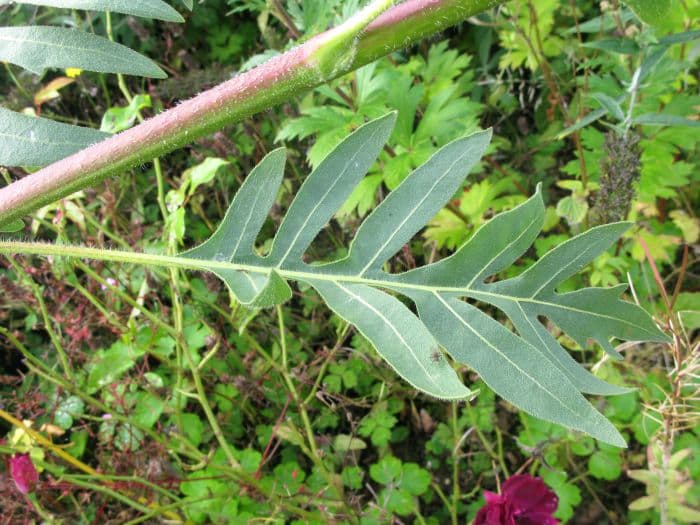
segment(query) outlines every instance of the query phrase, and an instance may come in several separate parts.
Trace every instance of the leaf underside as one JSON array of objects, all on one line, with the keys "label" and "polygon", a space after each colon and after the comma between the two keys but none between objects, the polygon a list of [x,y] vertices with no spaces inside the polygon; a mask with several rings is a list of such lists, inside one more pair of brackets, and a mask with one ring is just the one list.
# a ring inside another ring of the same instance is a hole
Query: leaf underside
[{"label": "leaf underside", "polygon": [[[311,284],[336,314],[356,326],[399,375],[419,390],[441,399],[460,399],[472,396],[440,348],[455,362],[469,365],[503,398],[532,415],[581,431],[615,446],[626,446],[617,429],[586,400],[582,393],[610,395],[629,391],[601,381],[576,362],[539,321],[544,316],[583,346],[592,338],[614,357],[619,357],[609,342],[611,338],[660,341],[667,340],[642,308],[619,299],[622,288],[589,288],[569,293],[557,294],[556,287],[603,252],[630,226],[624,222],[596,227],[556,247],[519,276],[499,282],[487,282],[488,278],[512,265],[534,241],[544,222],[544,206],[540,190],[528,201],[486,223],[452,257],[400,274],[389,274],[382,269],[388,259],[398,252],[444,205],[462,186],[464,179],[481,158],[492,136],[488,130],[448,143],[397,187],[362,223],[344,259],[325,264],[305,263],[302,258],[310,244],[342,205],[376,159],[393,129],[397,115],[392,113],[363,125],[339,144],[308,177],[296,195],[274,239],[269,256],[257,255],[254,244],[283,179],[285,152],[281,148],[268,154],[245,180],[219,228],[205,243],[180,255],[186,266],[210,271],[222,278],[238,301],[249,307],[267,307],[287,300],[292,294],[287,279]],[[469,298],[493,305],[509,317],[517,334],[462,299]],[[415,303],[417,315],[393,294],[401,294]]]},{"label": "leaf underside", "polygon": [[0,60],[15,64],[36,74],[41,74],[45,68],[75,68],[104,73],[120,73],[158,78],[163,78],[167,76],[154,62],[127,47],[96,35],[62,27],[44,26],[24,26],[20,27],[0,27]]},{"label": "leaf underside", "polygon": [[49,0],[0,0],[0,6],[14,3],[44,6],[60,8],[101,11],[108,11],[147,18],[157,19],[172,22],[183,22],[184,20],[180,14],[173,8],[162,0]]},{"label": "leaf underside", "polygon": [[42,118],[32,117],[11,111],[0,107],[0,165],[7,166],[43,166],[61,159],[108,137],[109,135],[90,128],[74,126]]}]

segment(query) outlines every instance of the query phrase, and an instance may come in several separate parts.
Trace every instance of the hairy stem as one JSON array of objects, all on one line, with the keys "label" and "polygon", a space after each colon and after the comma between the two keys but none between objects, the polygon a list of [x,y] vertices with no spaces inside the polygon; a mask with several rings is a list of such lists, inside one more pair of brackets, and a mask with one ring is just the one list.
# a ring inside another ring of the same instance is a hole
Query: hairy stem
[{"label": "hairy stem", "polygon": [[477,13],[501,3],[506,0],[408,0],[384,12],[390,4],[387,0],[376,0],[367,8],[341,25],[311,39],[307,42],[138,125],[53,164],[0,190],[0,225],[8,224],[34,210],[111,176],[120,176],[126,171],[185,145],[203,136],[292,98],[300,93],[354,70],[385,55],[460,22]]}]

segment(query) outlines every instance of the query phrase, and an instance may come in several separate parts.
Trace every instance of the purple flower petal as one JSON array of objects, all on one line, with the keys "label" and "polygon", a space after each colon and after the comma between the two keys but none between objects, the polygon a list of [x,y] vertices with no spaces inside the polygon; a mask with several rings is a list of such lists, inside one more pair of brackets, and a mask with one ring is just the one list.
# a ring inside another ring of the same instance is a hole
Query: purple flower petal
[{"label": "purple flower petal", "polygon": [[529,522],[524,519],[529,519],[533,523],[544,525],[555,525],[559,522],[551,516],[557,510],[558,499],[555,493],[539,478],[534,478],[528,474],[514,475],[503,484],[503,498],[512,505],[518,523],[525,525]]},{"label": "purple flower petal", "polygon": [[539,478],[534,478],[528,474],[511,476],[503,485],[502,495],[497,494],[487,491],[483,492],[487,504],[479,510],[474,521],[474,525],[556,525],[560,522],[552,516],[558,505],[558,499],[555,493]]},{"label": "purple flower petal", "polygon": [[19,492],[25,495],[33,491],[38,481],[38,473],[32,462],[29,454],[17,454],[10,458],[10,474]]},{"label": "purple flower petal", "polygon": [[492,493],[486,492],[485,496],[487,500],[487,504],[479,510],[472,525],[516,525],[512,512],[511,506],[502,497]]}]

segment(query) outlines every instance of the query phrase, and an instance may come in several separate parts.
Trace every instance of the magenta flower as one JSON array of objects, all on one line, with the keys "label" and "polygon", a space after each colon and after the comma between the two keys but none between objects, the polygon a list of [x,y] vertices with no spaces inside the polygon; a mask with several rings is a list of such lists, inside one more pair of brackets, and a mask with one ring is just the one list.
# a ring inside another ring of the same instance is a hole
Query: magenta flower
[{"label": "magenta flower", "polygon": [[38,473],[30,458],[29,454],[17,454],[10,458],[10,474],[19,492],[25,495],[33,491],[38,481]]},{"label": "magenta flower", "polygon": [[539,478],[534,478],[528,474],[511,476],[503,485],[502,494],[496,494],[485,490],[486,505],[479,510],[474,521],[474,525],[556,525],[560,522],[552,516],[558,505],[558,499],[555,493]]}]

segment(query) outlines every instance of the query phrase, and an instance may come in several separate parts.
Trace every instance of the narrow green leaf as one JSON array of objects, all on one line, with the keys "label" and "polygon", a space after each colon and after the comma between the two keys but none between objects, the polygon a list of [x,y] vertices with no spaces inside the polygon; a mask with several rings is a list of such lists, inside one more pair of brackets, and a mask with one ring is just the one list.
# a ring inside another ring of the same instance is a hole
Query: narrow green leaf
[{"label": "narrow green leaf", "polygon": [[278,193],[283,177],[287,151],[281,147],[267,154],[248,176],[237,192],[221,224],[209,239],[197,247],[181,254],[182,257],[219,261],[231,261],[235,258],[248,259],[255,258],[254,249],[255,241],[265,221]]},{"label": "narrow green leaf", "polygon": [[24,222],[20,219],[9,223],[5,225],[0,225],[0,233],[14,233],[23,229],[24,227]]},{"label": "narrow green leaf", "polygon": [[618,22],[625,24],[635,17],[631,10],[621,10],[621,12],[616,12],[614,16],[609,12],[573,26],[565,31],[567,35],[582,33],[604,33],[617,27]]},{"label": "narrow green leaf", "polygon": [[640,50],[635,41],[625,38],[621,39],[602,39],[584,43],[582,47],[596,49],[617,54],[628,55],[638,53]]},{"label": "narrow green leaf", "polygon": [[29,26],[25,27],[0,27],[0,61],[6,61],[20,66],[36,74],[40,74],[45,68],[76,68],[105,73],[121,73],[148,77],[163,78],[167,76],[154,62],[125,46],[110,41],[97,35],[60,27],[42,26]]},{"label": "narrow green leaf", "polygon": [[579,391],[590,394],[610,396],[624,394],[634,390],[610,384],[596,377],[578,363],[557,341],[532,313],[526,313],[519,302],[503,301],[498,304],[513,323],[520,336],[540,351],[545,350],[544,355],[550,362],[560,370]]},{"label": "narrow green leaf", "polygon": [[452,197],[470,171],[481,158],[490,141],[492,133],[489,129],[452,142],[442,148],[401,183],[364,221],[351,245],[347,258],[328,266],[326,270],[356,275],[376,274],[384,262],[395,253],[443,207],[445,202]]},{"label": "narrow green leaf", "polygon": [[405,306],[395,298],[383,292],[364,285],[333,283],[325,281],[307,280],[318,291],[332,310],[338,315],[356,326],[363,335],[372,342],[379,354],[407,381],[417,388],[433,396],[443,399],[462,399],[474,394],[461,383],[453,369],[441,354],[437,342],[419,319]]},{"label": "narrow green leaf", "polygon": [[478,229],[468,242],[461,247],[452,255],[433,264],[412,270],[396,277],[400,282],[425,284],[436,287],[471,288],[483,283],[485,279],[513,264],[532,243],[540,232],[544,219],[544,205],[541,194],[541,186],[538,185],[537,193],[524,203],[507,212],[498,215]]},{"label": "narrow green leaf", "polygon": [[626,446],[624,440],[612,424],[592,407],[556,366],[542,366],[547,360],[539,349],[525,342],[500,324],[476,308],[455,298],[444,298],[438,294],[425,292],[414,292],[410,294],[416,303],[421,319],[456,361],[466,363],[479,373],[483,380],[504,398],[532,415],[586,432],[597,439],[619,447]]},{"label": "narrow green leaf", "polygon": [[[231,261],[235,258],[243,260],[261,262],[261,258],[254,253],[254,244],[260,230],[277,195],[283,176],[286,157],[285,148],[279,148],[267,154],[248,176],[234,198],[221,224],[210,238],[199,246],[180,255],[182,257],[215,261]],[[266,307],[286,301],[292,295],[289,286],[274,271],[270,276],[221,268],[208,268],[222,279],[239,302],[250,307]]]},{"label": "narrow green leaf", "polygon": [[308,246],[346,200],[378,156],[391,133],[396,119],[396,112],[392,113],[363,125],[341,142],[321,163],[306,180],[298,192],[283,221],[275,238],[269,258],[270,263],[277,267],[293,265],[302,266],[301,258]]},{"label": "narrow green leaf", "polygon": [[700,38],[700,30],[691,30],[689,31],[681,32],[668,35],[658,39],[658,43],[662,45],[670,45],[689,42]]},{"label": "narrow green leaf", "polygon": [[[557,141],[583,128],[605,116],[608,112],[606,108],[602,108],[597,110],[592,111],[582,118],[570,126],[561,131],[556,137]],[[617,99],[618,103],[621,103],[626,97],[622,96]]]},{"label": "narrow green leaf", "polygon": [[619,103],[614,99],[603,93],[593,93],[591,96],[604,108],[614,117],[621,122],[625,120],[625,116],[623,111]]},{"label": "narrow green leaf", "polygon": [[0,165],[11,166],[43,166],[59,160],[107,137],[109,135],[93,129],[74,126],[42,118],[32,117],[11,111],[0,107]]},{"label": "narrow green leaf", "polygon": [[36,5],[70,9],[75,9],[101,11],[108,11],[147,18],[156,19],[172,22],[183,22],[184,20],[180,14],[168,4],[161,0],[48,0],[0,0],[0,6],[15,3]]},{"label": "narrow green leaf", "polygon": [[662,114],[646,114],[637,116],[633,121],[634,124],[640,125],[659,126],[663,127],[668,126],[691,127],[700,127],[700,120],[694,120],[677,115],[666,114]]}]

